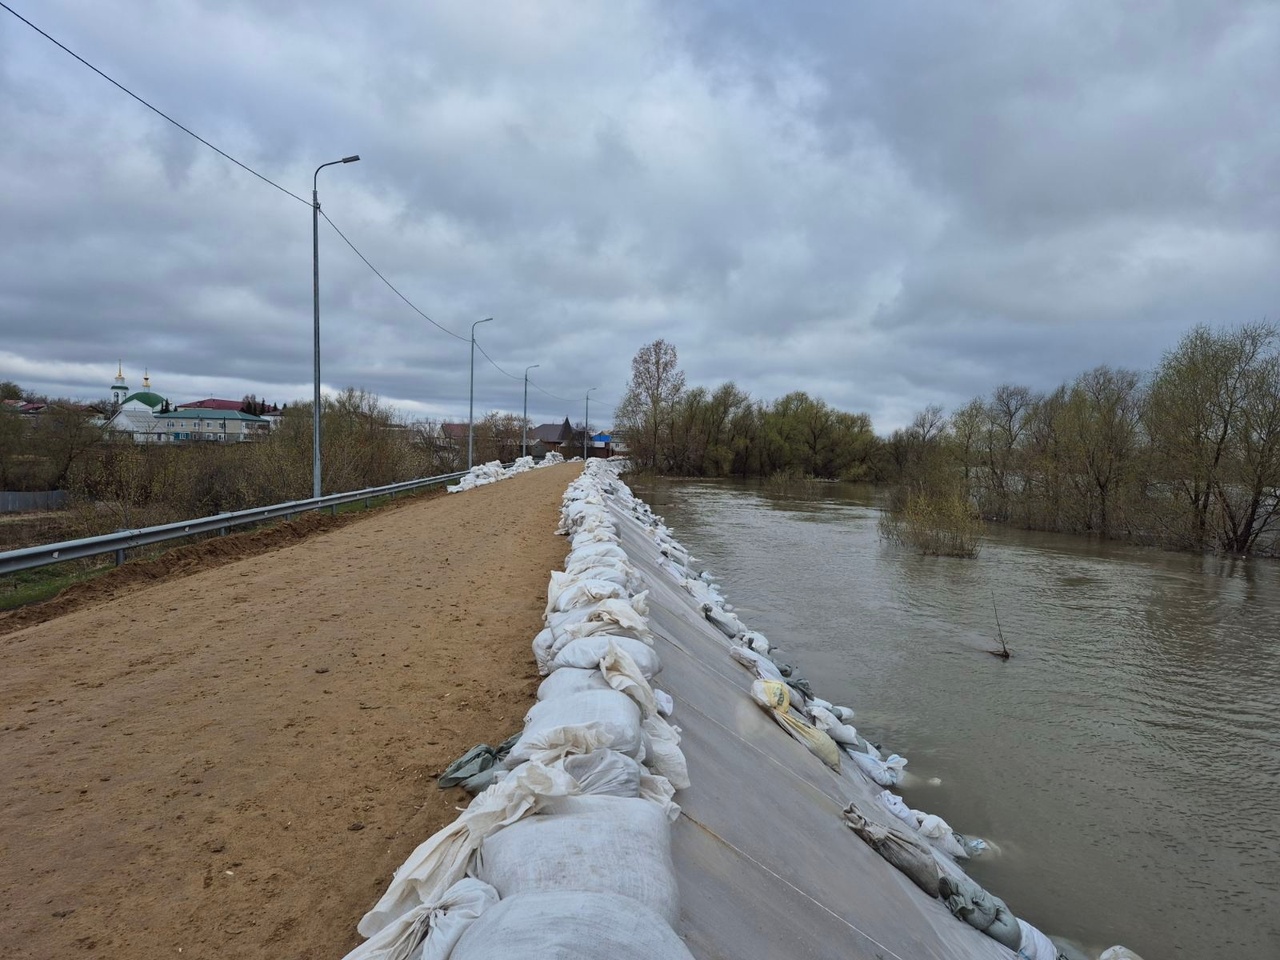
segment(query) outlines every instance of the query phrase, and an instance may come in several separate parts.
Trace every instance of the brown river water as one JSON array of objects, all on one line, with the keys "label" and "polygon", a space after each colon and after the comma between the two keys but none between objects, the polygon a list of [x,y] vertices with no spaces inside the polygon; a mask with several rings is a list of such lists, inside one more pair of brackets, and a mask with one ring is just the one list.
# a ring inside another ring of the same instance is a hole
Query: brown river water
[{"label": "brown river water", "polygon": [[[1167,958],[1280,958],[1280,562],[1204,558],[991,526],[976,560],[923,557],[878,540],[878,494],[866,487],[833,484],[821,501],[776,498],[742,483],[627,479],[717,580],[745,623],[765,633],[822,697],[855,708],[860,733],[909,759],[904,796],[910,805],[942,816],[958,831],[987,838],[998,850],[970,863],[969,872],[1030,922],[1094,955],[1105,946],[1122,942],[1148,960]],[[992,594],[1013,658],[1005,663],[984,652],[996,646]]]}]

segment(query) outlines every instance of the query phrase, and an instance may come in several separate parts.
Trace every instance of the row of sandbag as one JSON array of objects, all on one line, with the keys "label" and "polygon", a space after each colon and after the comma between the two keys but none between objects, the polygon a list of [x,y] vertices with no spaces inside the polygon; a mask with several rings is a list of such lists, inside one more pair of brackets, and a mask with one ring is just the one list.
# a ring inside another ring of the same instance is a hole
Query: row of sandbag
[{"label": "row of sandbag", "polygon": [[610,471],[590,465],[566,492],[562,530],[573,538],[564,573],[553,574],[548,588],[547,627],[533,644],[544,679],[518,737],[484,789],[454,823],[421,844],[398,870],[385,894],[357,927],[369,939],[346,960],[490,960],[519,956],[562,956],[658,960],[689,960],[690,955],[674,929],[680,910],[670,847],[670,823],[680,812],[673,794],[689,784],[678,731],[666,721],[675,704],[649,682],[662,669],[646,624],[643,586],[618,545],[598,490]]},{"label": "row of sandbag", "polygon": [[487,485],[520,473],[565,462],[564,456],[552,450],[540,462],[529,456],[523,456],[515,460],[511,467],[504,467],[501,461],[497,460],[475,465],[456,484],[447,486],[447,492],[456,493]]},{"label": "row of sandbag", "polygon": [[[779,725],[832,768],[840,772],[842,758],[852,760],[862,775],[883,788],[900,785],[907,761],[895,753],[885,757],[879,748],[865,740],[852,725],[854,710],[817,697],[808,682],[796,676],[792,667],[773,656],[776,651],[765,635],[744,625],[709,573],[693,569],[697,561],[677,540],[661,518],[644,502],[630,496],[620,499],[657,545],[660,567],[692,597],[706,619],[730,641],[730,656],[755,673],[750,695]],[[1060,954],[1048,937],[1029,923],[1014,917],[1006,905],[973,882],[956,864],[988,849],[985,841],[957,834],[943,818],[913,809],[889,789],[883,789],[876,798],[904,827],[889,828],[865,819],[852,803],[844,813],[845,822],[867,843],[933,897],[942,899],[953,914],[1028,960],[1058,960]]]}]

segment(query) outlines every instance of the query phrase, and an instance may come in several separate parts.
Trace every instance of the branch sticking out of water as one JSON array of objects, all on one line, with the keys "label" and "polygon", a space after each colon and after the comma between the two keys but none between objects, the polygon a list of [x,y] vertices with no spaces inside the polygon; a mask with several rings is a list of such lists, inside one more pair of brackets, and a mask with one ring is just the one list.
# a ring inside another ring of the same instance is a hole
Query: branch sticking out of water
[{"label": "branch sticking out of water", "polygon": [[995,650],[987,651],[993,655],[1000,658],[1006,660],[1010,658],[1012,654],[1008,647],[1003,634],[999,619],[998,610],[995,599],[993,589],[991,594],[997,629],[997,637],[1002,648],[998,651]]}]

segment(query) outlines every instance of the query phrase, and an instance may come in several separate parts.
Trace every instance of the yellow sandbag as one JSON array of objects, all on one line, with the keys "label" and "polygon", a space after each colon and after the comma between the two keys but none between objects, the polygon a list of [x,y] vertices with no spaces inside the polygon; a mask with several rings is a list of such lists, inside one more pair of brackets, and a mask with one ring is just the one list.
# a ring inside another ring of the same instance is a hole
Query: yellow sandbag
[{"label": "yellow sandbag", "polygon": [[824,732],[790,715],[790,695],[788,686],[782,682],[767,680],[757,680],[752,683],[751,693],[756,702],[768,709],[773,718],[789,733],[826,764],[836,770],[840,771],[840,751],[834,740]]}]

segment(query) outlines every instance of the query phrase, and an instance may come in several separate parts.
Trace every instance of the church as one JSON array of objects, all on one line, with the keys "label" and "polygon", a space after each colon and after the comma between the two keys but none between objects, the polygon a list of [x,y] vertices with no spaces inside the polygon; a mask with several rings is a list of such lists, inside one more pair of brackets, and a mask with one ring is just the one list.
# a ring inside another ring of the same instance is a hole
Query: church
[{"label": "church", "polygon": [[208,407],[210,400],[178,408],[167,398],[152,390],[149,374],[144,371],[142,390],[130,394],[120,363],[111,389],[112,409],[105,422],[106,429],[128,437],[138,443],[152,443],[196,441],[239,442],[263,436],[271,427],[268,418],[246,413],[238,409],[226,409],[227,402],[219,402],[217,409]]}]

